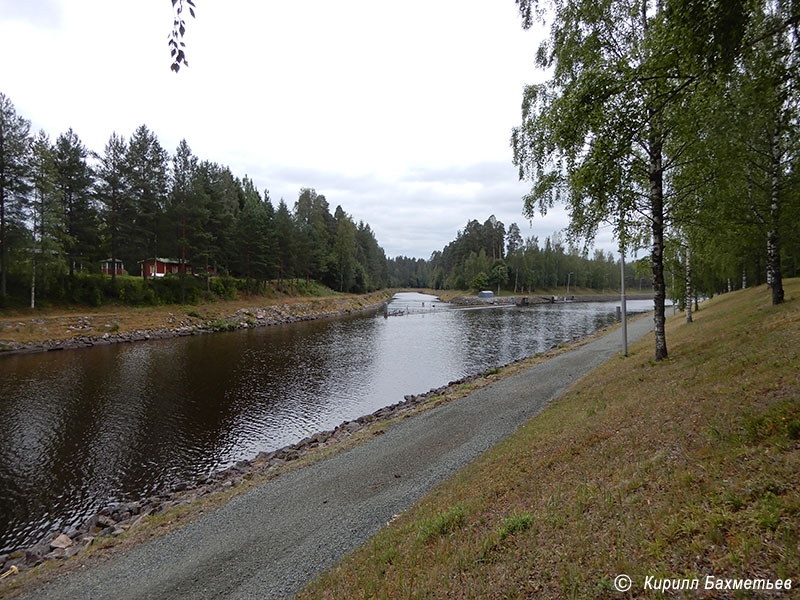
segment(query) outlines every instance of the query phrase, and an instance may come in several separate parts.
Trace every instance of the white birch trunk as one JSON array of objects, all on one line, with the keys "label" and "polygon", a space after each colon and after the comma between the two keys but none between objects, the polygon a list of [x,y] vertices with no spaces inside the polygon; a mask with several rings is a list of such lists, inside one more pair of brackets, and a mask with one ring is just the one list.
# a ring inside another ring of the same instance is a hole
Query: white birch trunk
[{"label": "white birch trunk", "polygon": [[692,292],[691,269],[691,252],[688,243],[685,250],[685,268],[686,266],[685,279],[686,286],[685,293],[686,317],[686,323],[693,323],[692,314]]},{"label": "white birch trunk", "polygon": [[771,181],[770,216],[769,220],[770,229],[768,233],[768,268],[767,272],[769,286],[772,290],[772,305],[783,303],[784,299],[780,258],[780,243],[778,230],[780,219],[781,200],[780,195],[780,169],[783,157],[778,146],[777,135],[773,135],[771,146],[772,154]]}]

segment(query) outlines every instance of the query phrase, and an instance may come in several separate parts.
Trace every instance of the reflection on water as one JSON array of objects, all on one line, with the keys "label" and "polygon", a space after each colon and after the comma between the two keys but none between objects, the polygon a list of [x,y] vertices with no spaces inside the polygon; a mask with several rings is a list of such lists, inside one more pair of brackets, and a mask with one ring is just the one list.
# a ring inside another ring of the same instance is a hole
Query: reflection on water
[{"label": "reflection on water", "polygon": [[[509,307],[455,311],[433,297],[409,293],[396,296],[386,313],[160,341],[100,347],[89,350],[5,357],[0,363],[0,416],[0,552],[33,543],[51,530],[67,530],[107,503],[145,497],[172,483],[204,475],[265,450],[273,450],[400,400],[406,394],[421,393],[458,378],[548,349],[552,345],[592,331],[615,320],[614,303],[544,305],[523,309]],[[652,309],[652,302],[628,302],[630,312]]]}]

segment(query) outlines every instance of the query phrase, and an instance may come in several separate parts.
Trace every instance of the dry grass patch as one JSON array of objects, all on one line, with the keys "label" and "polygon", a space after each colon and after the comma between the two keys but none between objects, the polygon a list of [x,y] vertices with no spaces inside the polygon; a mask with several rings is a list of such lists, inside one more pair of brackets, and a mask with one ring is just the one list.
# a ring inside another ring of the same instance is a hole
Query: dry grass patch
[{"label": "dry grass patch", "polygon": [[[669,361],[652,362],[652,335],[632,346],[630,358],[613,359],[573,386],[565,395],[513,435],[453,477],[301,594],[300,598],[589,598],[615,596],[613,578],[626,572],[634,581],[631,596],[661,597],[641,589],[645,576],[793,578],[796,590],[800,558],[800,373],[800,279],[786,281],[787,303],[773,308],[764,287],[727,294],[704,304],[689,325],[680,314],[668,321]],[[458,510],[457,525],[421,540],[419,532]]]},{"label": "dry grass patch", "polygon": [[5,311],[0,314],[0,342],[36,343],[51,340],[62,340],[86,336],[101,336],[106,333],[125,333],[148,330],[173,329],[183,326],[221,322],[241,309],[254,309],[277,305],[287,305],[288,312],[298,316],[346,310],[355,310],[379,303],[391,297],[391,292],[382,291],[363,295],[343,294],[320,297],[287,297],[247,296],[228,301],[222,300],[191,305],[172,305],[141,307],[111,306],[95,308],[85,307],[64,307],[31,311],[25,310]]}]

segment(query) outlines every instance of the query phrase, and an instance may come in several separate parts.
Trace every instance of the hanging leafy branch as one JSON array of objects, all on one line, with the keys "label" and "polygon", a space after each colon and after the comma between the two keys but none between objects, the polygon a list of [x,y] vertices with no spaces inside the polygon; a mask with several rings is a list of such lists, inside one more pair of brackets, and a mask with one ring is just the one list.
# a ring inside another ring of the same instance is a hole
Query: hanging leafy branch
[{"label": "hanging leafy branch", "polygon": [[185,19],[183,17],[184,1],[188,7],[189,12],[192,18],[195,18],[195,5],[193,0],[171,0],[173,8],[174,14],[173,26],[172,31],[168,37],[168,46],[170,47],[172,60],[171,70],[178,73],[182,65],[188,67],[188,63],[186,59],[184,38],[186,27]]}]

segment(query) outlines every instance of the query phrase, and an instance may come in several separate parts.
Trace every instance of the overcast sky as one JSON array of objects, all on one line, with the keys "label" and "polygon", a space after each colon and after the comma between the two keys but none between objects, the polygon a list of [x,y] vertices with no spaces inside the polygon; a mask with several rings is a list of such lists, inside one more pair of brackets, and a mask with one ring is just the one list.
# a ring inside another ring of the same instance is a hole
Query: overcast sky
[{"label": "overcast sky", "polygon": [[[268,189],[274,205],[283,197],[292,208],[301,187],[312,187],[355,218],[369,223],[388,256],[404,255],[426,258],[452,240],[469,219],[485,220],[492,213],[507,226],[516,221],[524,234],[545,237],[567,225],[563,209],[533,219],[532,230],[522,213],[522,197],[529,185],[518,180],[509,142],[512,127],[519,124],[523,86],[543,79],[533,65],[542,30],[523,31],[514,0],[336,0],[195,0],[197,19],[187,18],[186,47],[190,67],[172,74],[167,37],[171,29],[172,11],[170,0],[0,0],[0,91],[10,97],[19,114],[54,138],[71,126],[89,148],[101,152],[112,131],[127,137],[144,122],[171,153],[184,136],[197,157],[230,166],[236,176],[250,175],[260,190]],[[608,232],[600,232],[597,246],[612,249]]]}]

